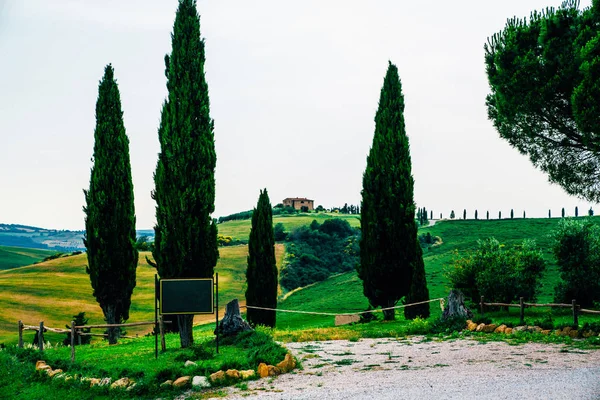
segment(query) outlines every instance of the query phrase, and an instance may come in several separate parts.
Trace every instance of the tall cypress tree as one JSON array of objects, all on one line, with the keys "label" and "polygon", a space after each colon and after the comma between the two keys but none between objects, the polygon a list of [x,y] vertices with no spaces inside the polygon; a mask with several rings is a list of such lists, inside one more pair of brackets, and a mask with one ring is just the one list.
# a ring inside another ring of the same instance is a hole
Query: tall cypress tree
[{"label": "tall cypress tree", "polygon": [[[363,282],[363,292],[373,307],[394,307],[402,297],[409,295],[416,269],[423,265],[422,252],[417,237],[417,226],[414,219],[415,211],[413,192],[414,181],[411,172],[411,162],[408,138],[405,133],[404,110],[404,100],[401,84],[396,66],[390,62],[381,91],[378,110],[375,117],[375,131],[372,145],[367,160],[367,165],[363,178],[360,253],[361,262],[357,267],[358,274]],[[394,319],[395,313],[393,309],[383,312],[386,320]]]},{"label": "tall cypress tree", "polygon": [[[158,272],[162,278],[212,278],[218,257],[217,228],[210,215],[214,212],[216,156],[213,131],[214,121],[210,118],[208,88],[204,73],[205,56],[204,43],[200,35],[200,18],[197,12],[195,0],[180,0],[176,15],[172,37],[172,54],[165,56],[168,96],[163,104],[159,129],[159,138],[161,149],[154,178],[156,186],[152,196],[156,201],[155,249],[153,253]],[[180,315],[178,319],[181,347],[187,347],[193,344],[192,328],[193,316]]]},{"label": "tall cypress tree", "polygon": [[[277,302],[278,271],[276,265],[272,216],[272,209],[266,189],[260,193],[257,205],[252,215],[251,228],[248,245],[249,254],[246,274],[247,288],[245,295],[247,305],[270,308],[276,308]],[[248,308],[247,313],[247,320],[253,325],[263,325],[274,328],[276,320],[276,312]]]},{"label": "tall cypress tree", "polygon": [[[89,190],[84,190],[86,204],[84,208],[86,229],[84,241],[87,251],[88,265],[85,270],[89,274],[94,296],[102,309],[107,324],[118,324],[128,319],[132,293],[136,283],[136,270],[138,258],[138,252],[134,246],[136,242],[134,199],[129,152],[129,141],[125,131],[119,91],[111,64],[105,67],[104,75],[99,85],[99,91],[96,107],[96,125],[94,133],[95,142]],[[109,344],[116,344],[120,333],[120,328],[112,328],[108,330]]]}]

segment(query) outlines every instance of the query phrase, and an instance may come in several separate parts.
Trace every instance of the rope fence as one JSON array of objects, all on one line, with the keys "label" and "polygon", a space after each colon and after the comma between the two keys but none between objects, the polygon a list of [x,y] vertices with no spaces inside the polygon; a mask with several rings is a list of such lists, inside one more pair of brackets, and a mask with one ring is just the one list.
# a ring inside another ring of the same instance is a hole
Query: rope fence
[{"label": "rope fence", "polygon": [[376,312],[382,312],[387,310],[404,308],[412,306],[435,302],[438,301],[440,302],[440,307],[443,311],[444,308],[445,300],[444,298],[437,298],[429,300],[397,306],[371,310],[353,312],[341,313],[322,312],[314,311],[290,310],[272,308],[252,306],[241,306],[241,308],[248,308],[260,310],[266,310],[271,311],[292,313],[305,314],[315,315],[336,316],[341,316],[358,315]]}]

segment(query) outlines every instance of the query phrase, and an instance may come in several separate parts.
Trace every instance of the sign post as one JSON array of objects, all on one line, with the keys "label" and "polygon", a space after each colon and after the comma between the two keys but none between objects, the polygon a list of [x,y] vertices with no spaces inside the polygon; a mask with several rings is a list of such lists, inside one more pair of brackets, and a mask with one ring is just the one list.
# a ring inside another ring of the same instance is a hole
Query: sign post
[{"label": "sign post", "polygon": [[[218,354],[218,272],[214,280],[210,278],[165,279],[160,279],[155,275],[156,292],[155,295],[155,332],[158,333],[158,314],[162,315],[199,314],[212,314],[216,312],[216,350]],[[155,340],[155,352],[157,358],[158,356],[158,338],[156,335]]]}]

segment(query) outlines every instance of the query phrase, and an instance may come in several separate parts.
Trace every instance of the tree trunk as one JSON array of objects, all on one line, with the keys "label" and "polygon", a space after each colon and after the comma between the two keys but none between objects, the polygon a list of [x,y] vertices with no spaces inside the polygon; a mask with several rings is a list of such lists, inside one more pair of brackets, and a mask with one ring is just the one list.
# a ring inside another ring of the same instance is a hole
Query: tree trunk
[{"label": "tree trunk", "polygon": [[464,301],[464,295],[458,290],[453,289],[449,292],[447,303],[444,310],[442,315],[442,319],[447,320],[447,319],[460,317],[466,319],[473,317],[473,313],[465,306]]},{"label": "tree trunk", "polygon": [[190,347],[193,343],[193,321],[194,315],[178,315],[178,323],[179,327],[180,339],[181,348],[185,348]]},{"label": "tree trunk", "polygon": [[[104,309],[105,319],[108,324],[116,324],[121,321],[116,321],[115,308],[113,305],[107,305]],[[107,328],[108,340],[109,344],[117,344],[120,334],[120,327],[113,327]]]},{"label": "tree trunk", "polygon": [[250,326],[241,316],[238,299],[234,299],[226,305],[226,311],[224,316],[218,326],[219,334],[226,336],[234,336],[241,332],[251,330],[253,329]]},{"label": "tree trunk", "polygon": [[[383,314],[385,322],[386,321],[391,321],[395,320],[395,309],[391,309],[387,310],[383,310]],[[395,302],[391,301],[388,301],[384,308],[393,307],[395,306]]]}]

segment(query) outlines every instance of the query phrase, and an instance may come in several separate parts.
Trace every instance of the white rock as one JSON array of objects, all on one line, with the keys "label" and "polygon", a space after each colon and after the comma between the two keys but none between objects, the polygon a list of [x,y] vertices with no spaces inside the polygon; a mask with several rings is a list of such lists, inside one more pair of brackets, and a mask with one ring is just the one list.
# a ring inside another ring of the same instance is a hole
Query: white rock
[{"label": "white rock", "polygon": [[195,366],[197,366],[197,363],[193,362],[194,361],[187,360],[184,365],[184,367]]},{"label": "white rock", "polygon": [[202,388],[207,388],[211,386],[209,380],[204,376],[194,376],[192,380],[192,385],[193,387]]}]

